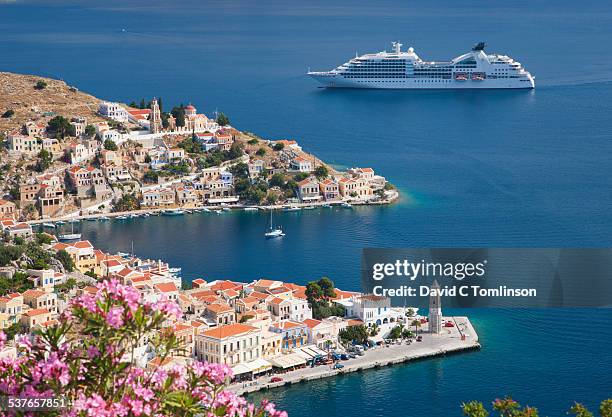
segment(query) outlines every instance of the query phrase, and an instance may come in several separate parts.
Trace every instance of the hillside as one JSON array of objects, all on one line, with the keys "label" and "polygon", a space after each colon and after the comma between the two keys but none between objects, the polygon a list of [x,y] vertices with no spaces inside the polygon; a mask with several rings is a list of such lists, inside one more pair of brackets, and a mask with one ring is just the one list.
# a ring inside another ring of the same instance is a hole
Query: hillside
[{"label": "hillside", "polygon": [[[27,121],[39,119],[46,113],[51,112],[69,117],[82,116],[93,122],[104,120],[96,114],[100,100],[94,96],[81,92],[62,81],[38,76],[0,72],[0,116],[8,110],[14,110],[14,115],[8,118],[0,118],[0,133],[19,128]],[[41,90],[34,88],[40,79],[48,85]]]}]

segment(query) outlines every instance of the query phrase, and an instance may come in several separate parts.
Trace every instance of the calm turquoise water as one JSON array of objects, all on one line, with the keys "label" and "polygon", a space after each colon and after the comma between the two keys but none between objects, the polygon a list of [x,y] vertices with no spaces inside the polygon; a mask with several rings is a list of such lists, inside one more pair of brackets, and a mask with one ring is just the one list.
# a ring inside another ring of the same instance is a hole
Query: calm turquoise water
[{"label": "calm turquoise water", "polygon": [[[138,254],[166,259],[183,268],[186,279],[197,277],[251,280],[263,276],[303,282],[327,274],[341,287],[357,289],[360,248],[371,246],[611,246],[612,223],[612,158],[612,44],[612,9],[606,1],[517,1],[498,6],[483,0],[471,0],[450,4],[434,1],[423,4],[389,1],[360,5],[336,0],[302,3],[264,0],[256,2],[220,2],[105,1],[104,5],[83,7],[79,1],[58,3],[19,1],[8,5],[0,3],[0,25],[3,35],[0,69],[59,77],[100,97],[123,101],[161,95],[166,106],[190,101],[208,114],[216,109],[226,112],[237,127],[271,138],[295,138],[308,150],[339,166],[368,165],[389,178],[404,194],[401,202],[391,207],[323,210],[279,214],[277,220],[289,234],[282,240],[263,241],[267,217],[253,212],[154,218],[83,225],[83,234],[101,247],[129,250],[132,241]],[[458,403],[471,399],[488,400],[506,393],[541,407],[544,415],[561,416],[574,398],[591,404],[611,394],[612,311],[608,310],[470,311],[484,344],[483,351],[359,374],[266,393],[294,415],[355,416],[458,416]],[[328,69],[359,53],[381,50],[397,38],[410,45],[425,59],[449,59],[484,39],[493,51],[506,53],[520,60],[538,78],[536,91],[325,91],[302,75],[309,69]]]}]

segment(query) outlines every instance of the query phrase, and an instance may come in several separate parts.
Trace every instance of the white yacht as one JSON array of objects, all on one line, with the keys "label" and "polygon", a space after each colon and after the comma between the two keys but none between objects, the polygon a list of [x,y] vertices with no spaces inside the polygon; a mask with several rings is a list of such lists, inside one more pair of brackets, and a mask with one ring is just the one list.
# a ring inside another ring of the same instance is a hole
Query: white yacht
[{"label": "white yacht", "polygon": [[266,240],[267,239],[268,239],[280,237],[285,236],[285,234],[280,227],[273,228],[273,222],[272,218],[273,214],[273,210],[271,208],[270,213],[270,226],[269,231],[265,233]]},{"label": "white yacht", "polygon": [[386,51],[358,56],[330,71],[322,72],[308,72],[308,75],[327,87],[348,88],[409,89],[534,89],[536,79],[518,62],[506,55],[488,54],[484,51],[485,43],[481,42],[474,46],[471,51],[448,61],[423,61],[410,46],[406,52],[401,50],[402,43],[392,42],[393,48],[391,52]]},{"label": "white yacht", "polygon": [[79,233],[75,233],[74,230],[74,222],[71,222],[71,233],[64,234],[60,234],[58,237],[60,241],[65,241],[80,240],[81,238],[81,234]]}]

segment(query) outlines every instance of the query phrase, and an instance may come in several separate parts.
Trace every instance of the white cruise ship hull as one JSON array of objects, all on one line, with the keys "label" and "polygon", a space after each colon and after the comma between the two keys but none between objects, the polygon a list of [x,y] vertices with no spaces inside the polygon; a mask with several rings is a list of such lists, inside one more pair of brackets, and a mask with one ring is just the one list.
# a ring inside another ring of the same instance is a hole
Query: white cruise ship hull
[{"label": "white cruise ship hull", "polygon": [[530,76],[526,78],[516,79],[494,79],[474,80],[470,79],[466,80],[442,80],[410,79],[412,78],[387,80],[383,79],[364,79],[354,78],[348,79],[336,74],[309,72],[309,76],[328,88],[354,88],[377,89],[531,89],[535,88],[535,80]]},{"label": "white cruise ship hull", "polygon": [[393,41],[393,52],[386,51],[358,56],[330,71],[318,72],[309,71],[308,75],[326,87],[331,88],[403,89],[534,89],[536,79],[517,61],[506,55],[484,53],[485,43],[480,41],[472,50],[449,61],[423,61],[412,48],[401,52],[401,43]]}]

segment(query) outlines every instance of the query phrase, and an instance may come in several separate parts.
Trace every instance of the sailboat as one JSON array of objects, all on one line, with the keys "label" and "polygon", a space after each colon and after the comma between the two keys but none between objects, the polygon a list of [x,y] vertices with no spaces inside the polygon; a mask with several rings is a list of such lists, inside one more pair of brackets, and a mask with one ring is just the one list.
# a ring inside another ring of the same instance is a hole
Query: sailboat
[{"label": "sailboat", "polygon": [[71,233],[69,234],[60,234],[59,236],[59,240],[67,241],[72,240],[77,240],[81,239],[81,234],[79,233],[74,233],[74,222],[71,222]]},{"label": "sailboat", "polygon": [[280,237],[285,236],[285,234],[280,227],[274,228],[273,226],[273,222],[272,218],[273,214],[273,210],[270,210],[270,226],[269,231],[265,233],[266,240],[267,239],[268,239]]}]

